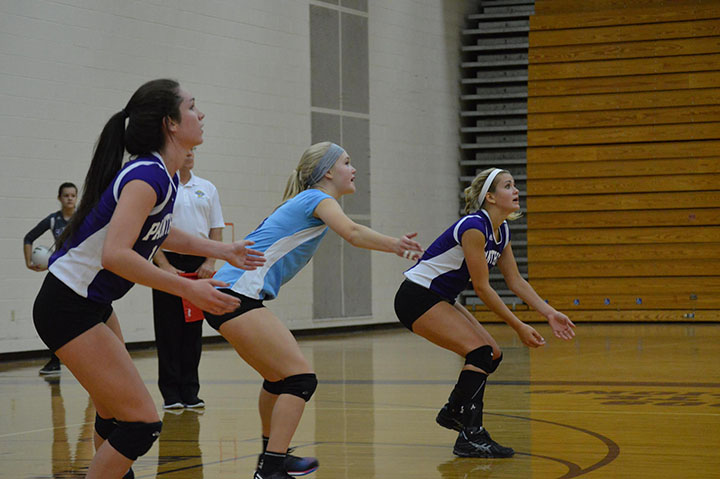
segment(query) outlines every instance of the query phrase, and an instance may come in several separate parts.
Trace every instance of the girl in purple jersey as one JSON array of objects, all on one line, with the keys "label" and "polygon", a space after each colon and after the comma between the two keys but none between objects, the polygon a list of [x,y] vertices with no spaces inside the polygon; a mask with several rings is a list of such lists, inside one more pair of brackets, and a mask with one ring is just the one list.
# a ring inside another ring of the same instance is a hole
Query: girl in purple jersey
[{"label": "girl in purple jersey", "polygon": [[[161,426],[154,402],[125,348],[117,319],[112,313],[112,301],[122,296],[136,282],[186,298],[206,310],[222,314],[238,308],[239,300],[215,290],[224,283],[210,279],[192,281],[156,268],[149,261],[160,244],[179,252],[224,259],[241,268],[253,269],[264,262],[257,251],[246,249],[247,240],[230,245],[195,237],[169,227],[178,180],[176,174],[189,150],[202,142],[204,115],[196,108],[194,98],[174,80],[154,80],[143,85],[133,94],[126,107],[112,116],[99,137],[85,182],[82,202],[58,241],[58,250],[51,258],[49,271],[35,301],[33,315],[36,328],[41,338],[57,355],[89,393],[96,408],[95,437],[96,453],[87,472],[87,479],[133,478],[132,462],[148,451],[160,432]],[[124,151],[137,158],[122,166]]]},{"label": "girl in purple jersey", "polygon": [[533,327],[520,321],[504,303],[489,284],[489,268],[497,264],[509,288],[527,304],[546,317],[556,337],[567,341],[574,337],[574,325],[567,316],[543,301],[519,272],[510,243],[510,232],[506,220],[519,217],[519,193],[509,172],[494,168],[482,171],[465,191],[467,216],[460,219],[434,241],[417,264],[405,273],[406,279],[395,296],[395,311],[401,322],[413,332],[465,358],[465,364],[447,403],[438,414],[436,420],[441,426],[459,431],[453,452],[460,457],[511,457],[514,451],[493,441],[483,426],[482,418],[484,389],[488,375],[496,370],[502,359],[502,353],[497,343],[484,327],[455,298],[465,289],[470,279],[477,295],[487,306],[516,331],[524,345],[535,348],[545,345],[545,340]]}]

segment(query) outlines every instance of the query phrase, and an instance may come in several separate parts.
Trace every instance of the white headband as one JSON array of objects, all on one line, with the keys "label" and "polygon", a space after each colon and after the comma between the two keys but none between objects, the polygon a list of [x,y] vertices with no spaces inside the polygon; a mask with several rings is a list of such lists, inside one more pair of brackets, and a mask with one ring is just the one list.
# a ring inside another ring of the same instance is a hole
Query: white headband
[{"label": "white headband", "polygon": [[503,170],[496,168],[488,175],[485,181],[481,190],[480,196],[478,198],[479,203],[478,206],[480,208],[485,199],[485,197],[488,192],[493,181],[498,174]]}]

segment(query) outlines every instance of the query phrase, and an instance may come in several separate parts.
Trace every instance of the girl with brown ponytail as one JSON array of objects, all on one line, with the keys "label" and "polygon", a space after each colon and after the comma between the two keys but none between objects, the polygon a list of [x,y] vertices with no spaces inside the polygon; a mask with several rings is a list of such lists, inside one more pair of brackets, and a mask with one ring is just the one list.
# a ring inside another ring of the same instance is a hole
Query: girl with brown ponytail
[{"label": "girl with brown ponytail", "polygon": [[[207,310],[220,314],[235,309],[240,301],[220,293],[214,287],[224,284],[213,279],[192,281],[154,267],[150,261],[161,244],[178,252],[224,259],[240,268],[253,269],[264,262],[259,252],[245,248],[252,243],[245,241],[230,245],[195,237],[171,227],[172,212],[178,183],[177,172],[190,149],[202,142],[204,114],[197,109],[194,97],[175,81],[161,79],[145,83],[133,95],[125,108],[114,114],[106,124],[97,143],[86,179],[80,206],[58,241],[56,251],[50,259],[49,271],[35,301],[33,315],[36,328],[41,338],[61,360],[89,393],[96,408],[95,437],[96,453],[87,472],[88,479],[134,478],[131,466],[136,459],[147,452],[160,433],[161,425],[153,400],[126,350],[112,304],[137,283],[184,297]],[[123,165],[125,150],[134,158]]]}]

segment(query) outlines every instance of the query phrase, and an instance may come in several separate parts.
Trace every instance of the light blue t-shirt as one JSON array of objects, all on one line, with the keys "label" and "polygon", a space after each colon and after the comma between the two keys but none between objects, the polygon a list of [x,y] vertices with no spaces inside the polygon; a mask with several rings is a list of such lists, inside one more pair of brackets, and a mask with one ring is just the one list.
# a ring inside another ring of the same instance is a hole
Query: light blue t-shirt
[{"label": "light blue t-shirt", "polygon": [[307,189],[281,205],[252,232],[244,239],[256,242],[251,248],[264,252],[266,261],[262,267],[252,271],[245,271],[226,263],[217,272],[213,278],[229,284],[232,290],[247,297],[262,300],[275,299],[281,286],[297,274],[309,261],[317,249],[328,228],[321,220],[313,216],[316,207],[322,200],[333,197],[317,189]]}]

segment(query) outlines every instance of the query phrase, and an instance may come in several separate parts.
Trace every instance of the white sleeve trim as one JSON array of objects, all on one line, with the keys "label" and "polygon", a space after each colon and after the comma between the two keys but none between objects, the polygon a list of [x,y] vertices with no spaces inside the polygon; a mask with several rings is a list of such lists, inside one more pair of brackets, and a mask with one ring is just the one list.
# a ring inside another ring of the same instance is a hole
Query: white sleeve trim
[{"label": "white sleeve trim", "polygon": [[460,238],[458,238],[458,231],[462,223],[469,218],[473,217],[477,217],[477,215],[470,215],[466,216],[460,220],[458,222],[453,230],[453,237],[459,246],[461,243]]}]

